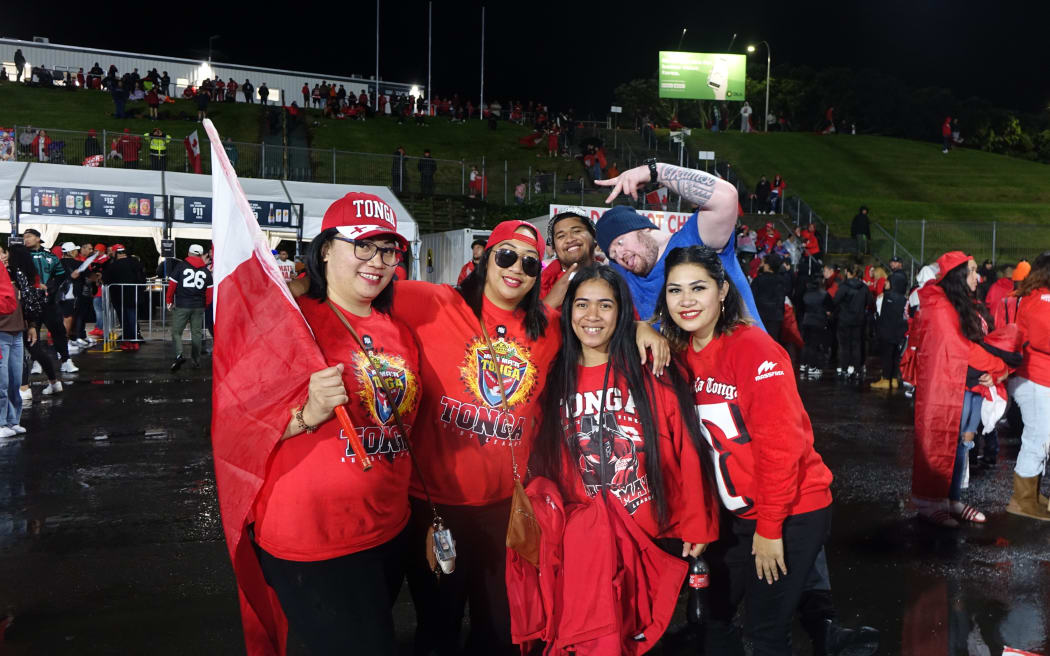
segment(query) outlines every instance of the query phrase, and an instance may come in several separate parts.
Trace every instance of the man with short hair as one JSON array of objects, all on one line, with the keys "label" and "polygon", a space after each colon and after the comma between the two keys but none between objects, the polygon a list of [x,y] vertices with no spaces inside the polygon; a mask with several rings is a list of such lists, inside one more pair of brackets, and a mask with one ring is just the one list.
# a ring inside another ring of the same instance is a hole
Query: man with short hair
[{"label": "man with short hair", "polygon": [[53,344],[61,363],[61,370],[66,373],[73,373],[79,370],[71,360],[66,331],[59,312],[59,288],[68,277],[68,273],[58,257],[42,247],[41,233],[37,229],[27,228],[23,234],[23,243],[30,252],[41,283],[47,287],[47,299],[44,306],[43,322],[52,338]]},{"label": "man with short hair", "polygon": [[868,254],[868,244],[871,239],[871,233],[869,211],[867,206],[861,206],[857,214],[853,219],[851,225],[851,237],[857,241],[857,253]]},{"label": "man with short hair", "polygon": [[628,283],[639,318],[646,320],[652,316],[664,282],[664,261],[668,252],[678,247],[705,245],[717,251],[728,276],[745,301],[748,315],[761,326],[759,315],[747,281],[735,255],[734,233],[738,209],[737,191],[731,184],[709,173],[649,160],[646,164],[626,171],[616,178],[595,182],[600,186],[612,187],[607,203],[622,193],[637,199],[638,190],[651,183],[658,183],[699,208],[675,234],[659,230],[651,221],[628,206],[619,205],[605,212],[596,224],[596,237],[599,245]]},{"label": "man with short hair", "polygon": [[[172,326],[172,335],[175,353],[175,358],[171,366],[173,372],[178,370],[184,362],[182,336],[187,323],[191,326],[191,357],[194,368],[199,368],[202,348],[205,307],[211,303],[213,281],[211,272],[203,258],[204,252],[202,245],[194,244],[189,247],[187,259],[176,263],[167,287],[166,300],[168,309],[173,311]],[[287,251],[281,251],[285,257],[287,262]]]},{"label": "man with short hair", "polygon": [[908,286],[908,276],[903,270],[903,264],[902,260],[899,256],[895,255],[890,258],[889,265],[890,270],[887,281],[887,287],[893,287],[893,282],[895,278],[899,278],[903,280],[903,284],[906,290]]},{"label": "man with short hair", "polygon": [[437,166],[436,161],[432,158],[430,149],[425,149],[423,156],[419,161],[417,167],[420,175],[421,193],[426,196],[432,196],[434,189],[434,178]]},{"label": "man with short hair", "polygon": [[[295,263],[289,259],[289,253],[285,250],[279,250],[276,263],[281,273],[283,278],[286,282],[292,280],[295,276]],[[202,249],[201,256],[203,253]]]},{"label": "man with short hair", "polygon": [[486,245],[486,239],[476,239],[471,243],[472,255],[472,259],[463,265],[457,280],[457,287],[472,273],[483,256]]},{"label": "man with short hair", "polygon": [[573,206],[564,208],[551,219],[547,227],[547,244],[553,248],[557,259],[546,266],[541,274],[540,287],[540,296],[549,307],[560,308],[573,273],[577,270],[594,262],[594,255],[597,244],[594,225],[587,216],[587,212],[581,208]]}]

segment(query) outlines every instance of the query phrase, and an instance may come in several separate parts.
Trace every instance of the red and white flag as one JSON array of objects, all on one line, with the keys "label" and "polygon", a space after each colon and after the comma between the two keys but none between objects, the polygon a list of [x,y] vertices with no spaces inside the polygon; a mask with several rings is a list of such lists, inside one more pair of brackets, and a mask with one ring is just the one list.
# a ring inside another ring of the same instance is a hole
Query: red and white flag
[{"label": "red and white flag", "polygon": [[659,187],[659,188],[646,194],[646,203],[650,209],[655,209],[658,207],[662,210],[667,210],[667,188],[663,187]]},{"label": "red and white flag", "polygon": [[194,173],[200,174],[202,172],[201,163],[201,154],[199,142],[196,129],[191,134],[184,138],[184,142],[187,152],[188,160]]},{"label": "red and white flag", "polygon": [[203,122],[211,143],[213,210],[215,344],[213,354],[212,442],[218,495],[224,531],[238,586],[247,653],[251,656],[285,654],[287,623],[274,592],[265,582],[246,527],[253,521],[252,507],[265,478],[267,463],[292,417],[292,409],[305,401],[310,374],[327,366],[309,327],[289,291],[226,154],[214,125],[207,119]]}]

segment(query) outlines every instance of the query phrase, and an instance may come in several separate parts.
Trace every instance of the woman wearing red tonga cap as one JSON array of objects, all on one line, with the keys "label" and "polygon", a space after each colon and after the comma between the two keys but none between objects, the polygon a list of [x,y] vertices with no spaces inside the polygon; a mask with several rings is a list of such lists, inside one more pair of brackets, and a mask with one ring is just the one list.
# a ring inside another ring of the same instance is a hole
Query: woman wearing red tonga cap
[{"label": "woman wearing red tonga cap", "polygon": [[[407,327],[391,315],[394,270],[402,261],[408,243],[397,231],[396,214],[384,200],[370,194],[352,193],[332,204],[325,214],[320,233],[311,243],[306,264],[310,271],[308,292],[296,299],[329,366],[310,376],[308,399],[293,412],[281,441],[271,453],[264,483],[253,505],[253,537],[262,570],[293,630],[314,654],[351,653],[394,654],[394,633],[391,608],[401,585],[410,512],[408,494],[411,464],[408,437],[414,424],[420,396],[418,345]],[[356,435],[348,435],[333,411],[344,405]],[[422,542],[411,546],[422,552]]]}]

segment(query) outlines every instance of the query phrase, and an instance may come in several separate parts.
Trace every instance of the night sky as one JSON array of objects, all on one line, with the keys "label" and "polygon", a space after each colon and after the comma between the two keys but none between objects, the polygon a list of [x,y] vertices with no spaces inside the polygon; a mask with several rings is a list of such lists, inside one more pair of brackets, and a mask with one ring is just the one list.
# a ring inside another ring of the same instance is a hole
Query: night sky
[{"label": "night sky", "polygon": [[[683,27],[688,29],[682,50],[726,52],[734,32],[738,33],[732,52],[744,53],[748,43],[764,39],[772,45],[774,74],[779,64],[881,69],[914,87],[943,85],[960,97],[981,96],[1001,106],[1033,113],[1050,105],[1050,66],[1046,54],[1046,20],[1034,13],[1047,2],[984,2],[937,0],[758,3],[739,0],[721,2],[487,2],[486,14],[485,97],[544,101],[556,109],[575,106],[579,114],[605,114],[616,84],[638,77],[655,76],[659,49],[675,50]],[[375,69],[375,1],[345,2],[345,9],[299,11],[296,2],[263,12],[268,3],[204,3],[192,12],[173,8],[160,28],[155,18],[163,5],[121,2],[87,5],[69,2],[24,3],[5,14],[0,36],[28,39],[39,34],[57,43],[205,59],[210,34],[222,35],[214,44],[214,61],[294,69],[320,73],[371,75]],[[433,1],[433,91],[441,97],[456,92],[478,99],[480,76],[481,1]],[[380,0],[380,75],[387,80],[427,83],[427,2],[423,0]],[[95,19],[88,16],[90,7],[103,13]],[[764,64],[764,51],[758,51],[758,64]]]}]

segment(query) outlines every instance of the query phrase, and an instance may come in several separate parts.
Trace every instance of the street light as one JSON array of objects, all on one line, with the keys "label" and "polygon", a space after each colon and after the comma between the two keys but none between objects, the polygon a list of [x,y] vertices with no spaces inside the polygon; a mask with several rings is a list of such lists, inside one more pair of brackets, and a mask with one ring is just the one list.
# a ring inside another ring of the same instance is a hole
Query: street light
[{"label": "street light", "polygon": [[212,60],[212,42],[216,39],[220,38],[220,35],[211,35],[208,40],[208,49],[209,53],[208,60],[209,64]]},{"label": "street light", "polygon": [[[760,43],[765,45],[767,52],[767,71],[765,93],[765,114],[763,118],[764,132],[768,132],[769,102],[770,71],[771,67],[771,49],[767,41],[762,40]],[[756,46],[750,44],[747,48],[748,53],[754,53],[756,50]]]}]

